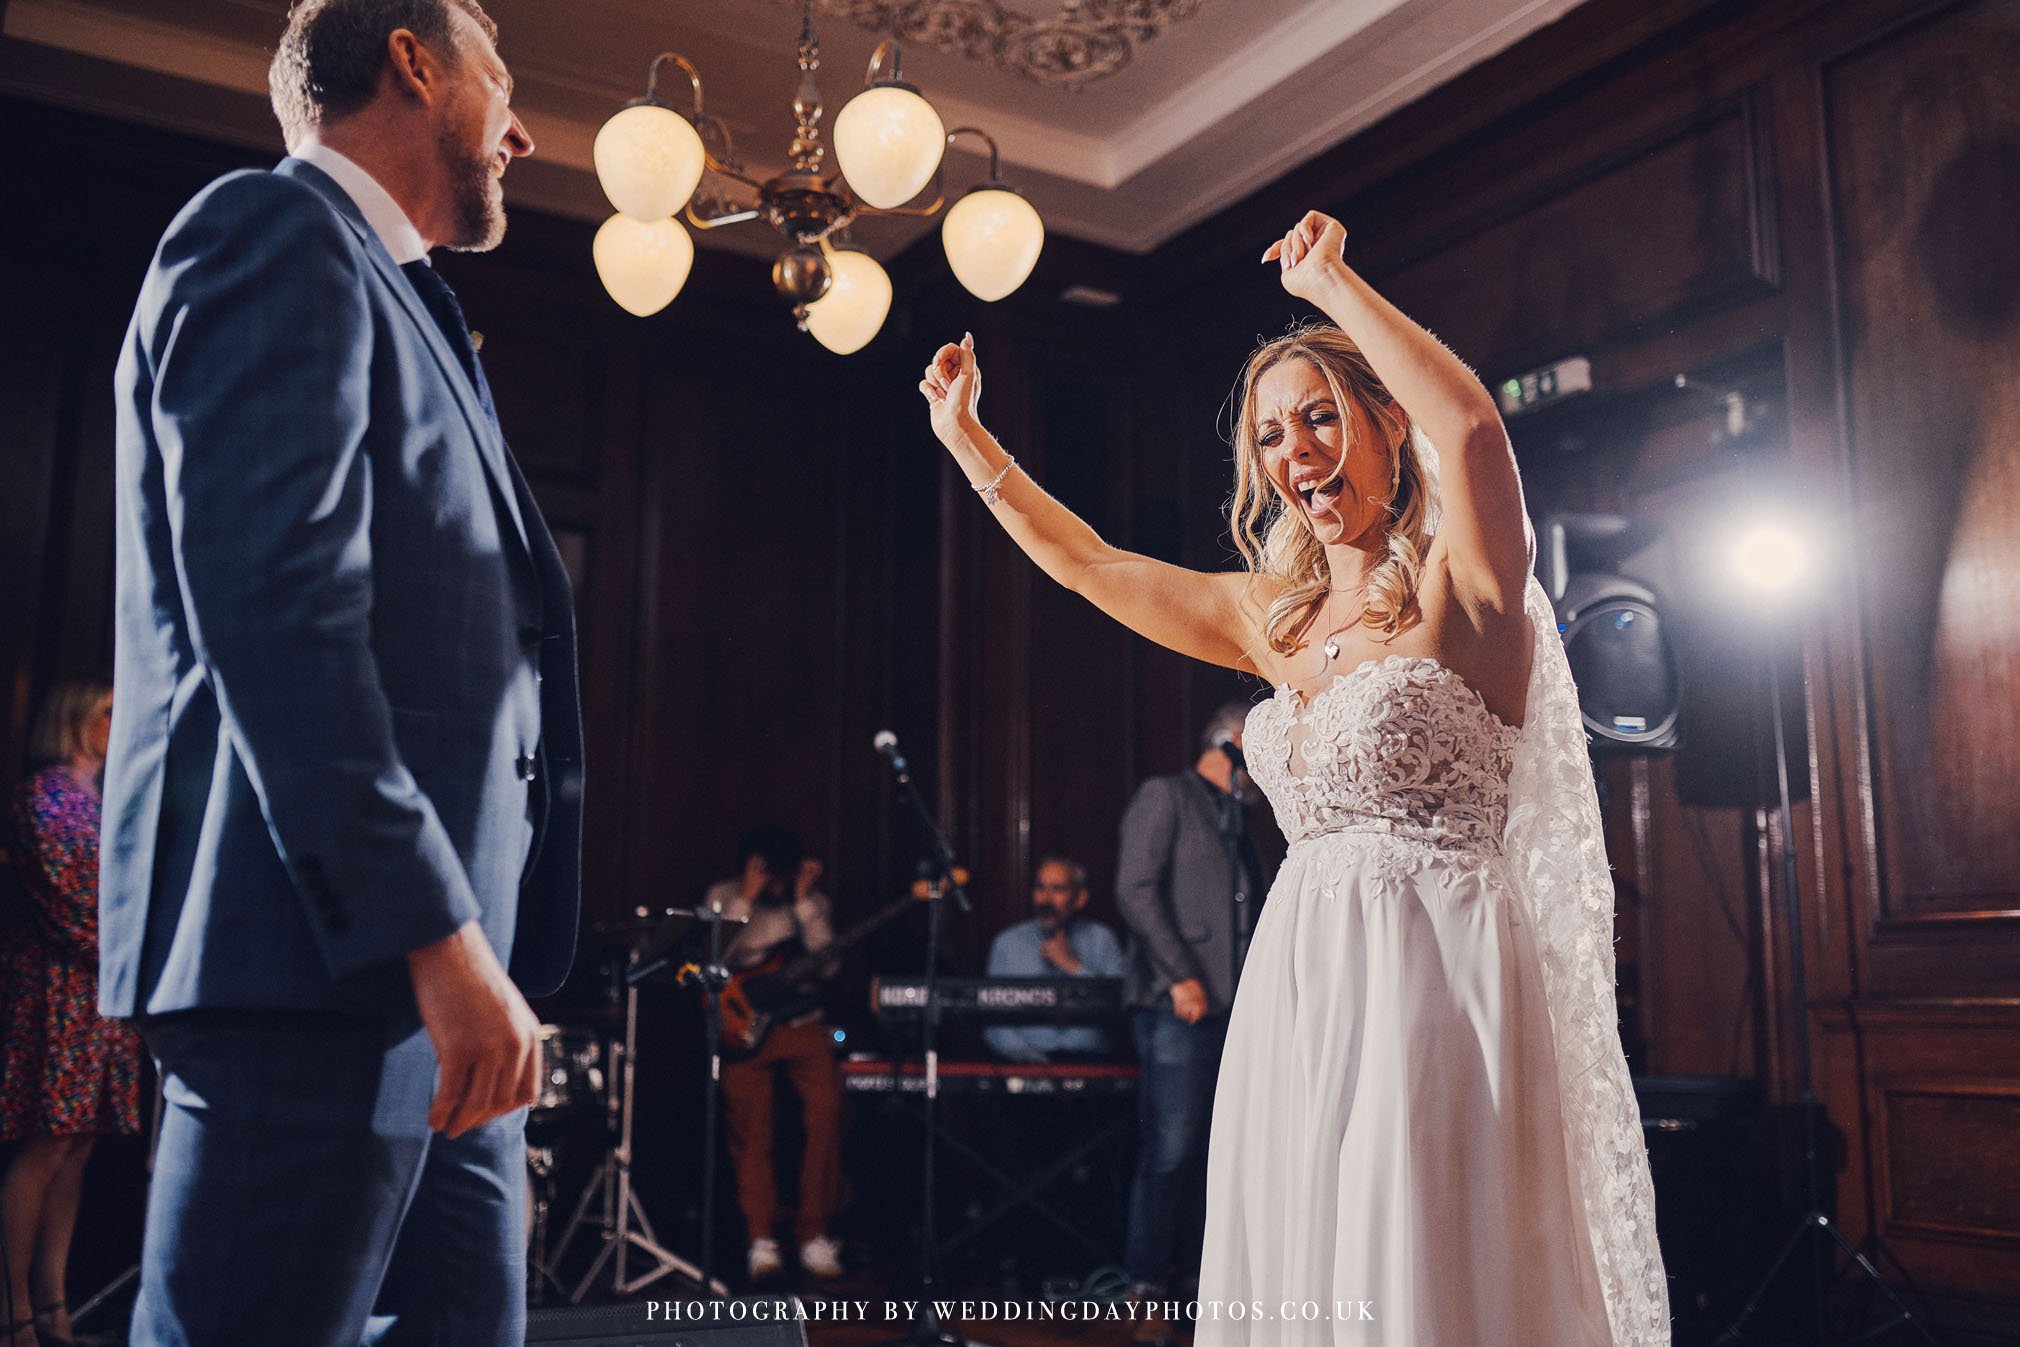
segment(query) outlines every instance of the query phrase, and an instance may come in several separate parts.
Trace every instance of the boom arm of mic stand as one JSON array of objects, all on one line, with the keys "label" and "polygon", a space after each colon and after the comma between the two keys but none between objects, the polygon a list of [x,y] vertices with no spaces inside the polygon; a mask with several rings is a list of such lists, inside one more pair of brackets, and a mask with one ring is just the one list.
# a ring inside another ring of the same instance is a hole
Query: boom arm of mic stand
[{"label": "boom arm of mic stand", "polygon": [[681,961],[677,954],[666,954],[639,963],[626,970],[624,974],[624,983],[627,988],[634,988],[669,968],[673,967]]},{"label": "boom arm of mic stand", "polygon": [[898,796],[911,810],[928,836],[932,863],[945,885],[945,892],[952,897],[960,910],[965,913],[972,911],[972,902],[955,876],[956,862],[955,857],[944,836],[913,785],[908,771],[899,770],[895,777]]}]

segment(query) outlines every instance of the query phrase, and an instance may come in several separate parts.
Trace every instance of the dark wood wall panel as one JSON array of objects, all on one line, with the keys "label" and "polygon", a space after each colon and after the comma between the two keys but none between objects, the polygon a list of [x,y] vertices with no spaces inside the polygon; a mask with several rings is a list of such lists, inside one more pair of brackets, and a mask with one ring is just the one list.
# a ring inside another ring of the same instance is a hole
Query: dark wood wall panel
[{"label": "dark wood wall panel", "polygon": [[1957,8],[1829,65],[1823,77],[1839,255],[1848,429],[1862,534],[1855,549],[1864,597],[1881,807],[1878,841],[1885,883],[1875,915],[1882,920],[1998,912],[2020,920],[2020,640],[2020,408],[2012,373],[2020,363],[2020,266],[2011,231],[1984,227],[2020,211],[2020,4],[1980,3]]},{"label": "dark wood wall panel", "polygon": [[1774,280],[1772,240],[1761,234],[1763,184],[1756,176],[1751,102],[1735,101],[1702,125],[1611,164],[1587,167],[1591,174],[1385,278],[1385,292],[1408,313],[1432,315],[1438,335],[1474,361],[1493,369],[1536,349],[1545,333],[1567,351],[1619,339],[1642,326],[1767,292]]},{"label": "dark wood wall panel", "polygon": [[[2020,1301],[2020,1020],[2011,1006],[1971,1006],[1926,999],[1860,1007],[1852,1014],[1825,1012],[1826,1058],[1836,1059],[1856,1043],[1864,1058],[1861,1082],[1850,1072],[1836,1073],[1831,1102],[1842,1118],[1864,1118],[1872,1164],[1869,1182],[1840,1188],[1844,1220],[1862,1222],[1884,1239],[1888,1250],[1921,1285]],[[1855,1127],[1848,1138],[1856,1145],[1862,1139]],[[1859,1097],[1839,1104],[1847,1091]]]},{"label": "dark wood wall panel", "polygon": [[[1975,1074],[1957,1079],[1926,1078],[1879,1084],[1877,1091],[1882,1107],[1880,1127],[1889,1182],[1886,1217],[1890,1230],[1932,1237],[1963,1236],[1976,1240],[1997,1239],[2020,1251],[2020,1166],[2011,1165],[2016,1138],[2020,1138],[2020,1081],[2000,1087]],[[1998,1158],[2008,1163],[1988,1166],[1986,1158]]]}]

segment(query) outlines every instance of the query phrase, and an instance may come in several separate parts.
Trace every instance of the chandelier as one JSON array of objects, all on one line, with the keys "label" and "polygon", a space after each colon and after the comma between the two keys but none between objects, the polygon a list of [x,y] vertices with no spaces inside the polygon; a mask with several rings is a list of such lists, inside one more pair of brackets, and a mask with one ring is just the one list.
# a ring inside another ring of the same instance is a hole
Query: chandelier
[{"label": "chandelier", "polygon": [[[930,104],[901,77],[899,48],[891,39],[879,43],[870,60],[863,87],[842,109],[834,121],[835,174],[824,173],[823,103],[814,77],[821,61],[809,0],[803,0],[797,58],[802,77],[791,106],[798,129],[787,153],[792,167],[762,182],[745,174],[726,125],[704,111],[701,75],[678,53],[664,52],[650,62],[646,93],[609,118],[596,137],[592,153],[600,184],[617,212],[599,228],[592,249],[598,275],[614,301],[641,318],[662,310],[679,294],[693,264],[694,244],[678,215],[702,231],[761,219],[791,241],[772,266],[772,283],[791,306],[798,326],[838,355],[860,350],[881,328],[893,298],[890,277],[870,255],[848,245],[845,230],[858,217],[943,215],[940,234],[950,268],[967,291],[988,302],[1014,292],[1031,273],[1042,247],[1045,227],[1034,208],[1001,178],[999,151],[993,138],[974,126],[948,130]],[[982,140],[989,150],[989,178],[948,207],[939,183],[945,146],[964,134]],[[688,76],[693,111],[686,117],[659,99],[658,79],[669,62]]]}]

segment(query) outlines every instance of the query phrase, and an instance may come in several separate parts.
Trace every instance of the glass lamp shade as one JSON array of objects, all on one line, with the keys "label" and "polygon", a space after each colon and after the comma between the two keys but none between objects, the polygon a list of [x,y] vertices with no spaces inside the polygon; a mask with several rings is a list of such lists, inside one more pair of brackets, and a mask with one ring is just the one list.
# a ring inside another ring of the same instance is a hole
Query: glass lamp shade
[{"label": "glass lamp shade", "polygon": [[681,224],[669,216],[646,224],[621,213],[612,216],[597,232],[592,249],[596,270],[612,299],[635,316],[646,317],[661,310],[675,298],[689,275],[694,255],[694,244]]},{"label": "glass lamp shade", "polygon": [[852,354],[868,343],[880,330],[892,302],[892,284],[886,271],[868,254],[851,250],[837,250],[828,254],[833,278],[827,294],[807,307],[806,328],[826,348],[839,355]]},{"label": "glass lamp shade", "polygon": [[615,209],[636,220],[648,222],[665,219],[682,209],[693,195],[705,165],[704,144],[694,127],[676,111],[654,104],[639,104],[619,111],[599,130],[593,145],[593,161],[602,187]]},{"label": "glass lamp shade", "polygon": [[900,85],[875,85],[857,94],[843,107],[834,124],[835,159],[850,187],[862,201],[879,208],[892,208],[912,199],[928,184],[940,162],[947,141],[943,122],[928,102],[916,92]]},{"label": "glass lamp shade", "polygon": [[985,301],[996,301],[1015,291],[1030,276],[1044,244],[1044,226],[1036,210],[1018,194],[1001,188],[983,187],[969,193],[949,208],[941,228],[943,243],[953,274],[970,293]]}]

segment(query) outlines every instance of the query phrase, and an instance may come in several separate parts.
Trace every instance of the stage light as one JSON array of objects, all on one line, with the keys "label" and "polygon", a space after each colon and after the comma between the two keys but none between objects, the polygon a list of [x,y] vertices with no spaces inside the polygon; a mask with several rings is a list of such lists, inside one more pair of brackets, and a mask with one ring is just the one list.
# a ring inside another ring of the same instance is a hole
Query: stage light
[{"label": "stage light", "polygon": [[1764,518],[1747,523],[1733,535],[1726,550],[1729,574],[1740,588],[1764,597],[1785,594],[1800,587],[1810,575],[1813,548],[1803,529],[1787,519]]}]

